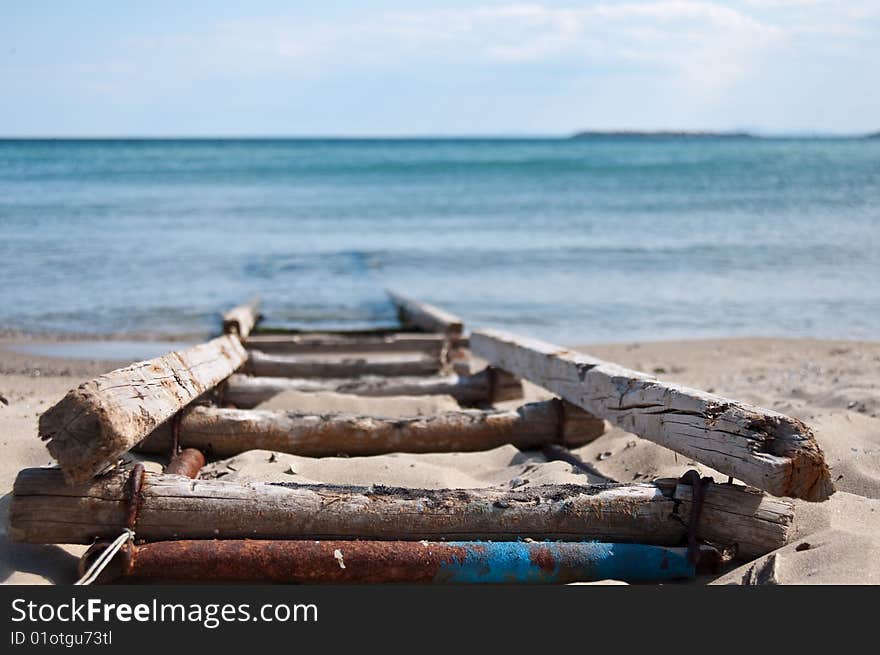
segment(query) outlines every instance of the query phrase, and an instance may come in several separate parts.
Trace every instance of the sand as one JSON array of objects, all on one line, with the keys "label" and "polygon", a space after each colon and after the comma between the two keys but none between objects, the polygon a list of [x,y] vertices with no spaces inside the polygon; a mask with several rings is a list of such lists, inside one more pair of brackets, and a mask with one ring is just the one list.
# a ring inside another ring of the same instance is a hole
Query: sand
[{"label": "sand", "polygon": [[295,391],[285,391],[258,405],[257,409],[277,410],[290,409],[311,413],[332,412],[342,412],[369,415],[381,415],[389,417],[404,417],[431,414],[459,409],[458,403],[452,396],[444,395],[410,397],[411,396],[396,396],[392,402],[382,398],[365,397],[329,392],[318,394]]},{"label": "sand", "polygon": [[[880,583],[880,351],[880,343],[782,339],[715,339],[696,341],[579,346],[579,350],[674,381],[744,400],[798,417],[812,426],[829,462],[838,493],[823,504],[798,502],[793,543],[755,562],[743,564],[713,578],[700,578],[700,582],[727,584],[760,583]],[[541,455],[506,446],[482,453],[436,454],[396,454],[367,458],[306,458],[255,450],[208,466],[203,474],[238,480],[266,479],[290,481],[409,486],[426,488],[504,486],[515,488],[545,483],[582,482],[594,479],[561,462],[547,462]],[[37,416],[79,382],[129,362],[93,361],[43,357],[10,352],[8,338],[0,340],[0,439],[6,455],[0,462],[0,581],[7,583],[68,583],[74,580],[77,558],[84,548],[11,544],[5,534],[10,489],[18,469],[50,464],[50,457],[36,435]],[[625,482],[677,476],[692,467],[711,475],[709,468],[615,428],[577,452],[604,476]],[[312,411],[360,411],[399,416],[454,408],[451,398],[365,399],[336,394],[290,394],[270,400],[267,406],[297,408]],[[542,390],[527,384],[528,400],[550,396]]]}]

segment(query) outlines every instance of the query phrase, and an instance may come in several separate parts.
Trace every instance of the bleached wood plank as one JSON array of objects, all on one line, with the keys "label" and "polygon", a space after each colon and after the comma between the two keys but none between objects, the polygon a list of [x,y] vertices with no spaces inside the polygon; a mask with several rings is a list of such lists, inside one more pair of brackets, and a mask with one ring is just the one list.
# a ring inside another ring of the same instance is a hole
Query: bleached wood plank
[{"label": "bleached wood plank", "polygon": [[672,383],[663,382],[651,376],[554,345],[493,330],[481,330],[471,334],[471,347],[474,354],[503,369],[538,384],[596,416],[607,419],[625,430],[664,446],[772,494],[821,502],[834,492],[824,457],[809,428],[799,420],[768,410]]},{"label": "bleached wood plank", "polygon": [[223,314],[223,330],[225,334],[233,334],[238,336],[242,339],[247,338],[259,319],[260,315],[259,311],[260,299],[258,296],[254,296],[246,302],[231,309]]},{"label": "bleached wood plank", "polygon": [[399,324],[366,328],[321,329],[317,330],[300,327],[294,327],[266,324],[258,324],[251,333],[256,336],[333,336],[347,338],[387,336],[396,334],[407,333],[406,329],[402,330]]},{"label": "bleached wood plank", "polygon": [[39,418],[39,436],[47,442],[47,449],[58,461],[69,482],[82,482],[104,469],[189,403],[228,377],[246,361],[246,353],[236,336],[223,336],[197,346],[116,370],[84,383],[72,391]]},{"label": "bleached wood plank", "polygon": [[392,291],[388,291],[391,301],[397,306],[401,322],[407,326],[416,327],[427,332],[439,332],[451,336],[459,336],[463,333],[464,327],[462,319],[442,309],[429,304],[406,297]]},{"label": "bleached wood plank", "polygon": [[356,378],[373,375],[384,376],[406,376],[429,375],[437,373],[442,367],[439,357],[434,357],[417,353],[375,353],[368,355],[345,354],[307,355],[273,355],[250,349],[247,367],[248,372],[255,376],[305,378],[340,378],[347,377]]},{"label": "bleached wood plank", "polygon": [[448,341],[447,337],[442,334],[412,333],[400,332],[392,333],[346,335],[322,333],[308,334],[251,334],[245,342],[247,348],[273,354],[322,354],[355,353],[414,352],[429,354],[439,358]]},{"label": "bleached wood plank", "polygon": [[376,397],[393,396],[450,395],[463,404],[488,403],[519,399],[523,394],[521,381],[501,371],[487,369],[469,376],[450,375],[385,377],[366,377],[354,380],[348,379],[319,379],[258,377],[234,374],[225,386],[223,400],[241,408],[252,408],[284,391],[321,392],[326,391]]}]

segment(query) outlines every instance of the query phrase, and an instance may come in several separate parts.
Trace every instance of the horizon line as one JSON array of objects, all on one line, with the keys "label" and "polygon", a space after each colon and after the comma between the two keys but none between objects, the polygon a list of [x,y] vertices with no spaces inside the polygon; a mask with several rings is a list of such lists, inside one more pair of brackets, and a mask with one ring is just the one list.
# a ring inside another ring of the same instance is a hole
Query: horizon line
[{"label": "horizon line", "polygon": [[363,141],[420,140],[568,140],[615,137],[717,138],[786,139],[859,139],[880,137],[880,131],[852,132],[812,131],[791,131],[769,132],[745,130],[683,130],[661,129],[654,130],[632,129],[610,129],[604,130],[587,129],[563,134],[521,133],[412,134],[398,135],[319,134],[315,135],[243,134],[168,134],[162,135],[126,134],[56,135],[0,135],[0,141],[157,141],[169,140],[192,141],[230,140],[253,141],[288,140],[359,140]]}]

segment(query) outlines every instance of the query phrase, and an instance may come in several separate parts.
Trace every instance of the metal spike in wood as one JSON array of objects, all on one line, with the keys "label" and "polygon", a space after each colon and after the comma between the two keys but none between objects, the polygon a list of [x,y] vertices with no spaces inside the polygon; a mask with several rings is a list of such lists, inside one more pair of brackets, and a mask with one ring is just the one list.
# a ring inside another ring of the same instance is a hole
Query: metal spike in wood
[{"label": "metal spike in wood", "polygon": [[[418,541],[424,539],[513,541],[524,538],[555,540],[593,540],[665,545],[680,545],[686,538],[691,508],[690,485],[673,482],[666,484],[546,485],[511,490],[490,488],[437,490],[266,483],[241,483],[197,479],[146,472],[137,497],[136,535],[142,541],[189,539],[365,539]],[[128,525],[130,498],[127,471],[116,471],[74,487],[66,485],[58,469],[24,469],[16,478],[10,512],[9,535],[13,540],[31,543],[91,543],[96,539],[113,539]],[[752,488],[717,483],[706,488],[695,535],[736,549],[740,557],[753,558],[786,545],[793,518],[793,502],[768,496]]]},{"label": "metal spike in wood", "polygon": [[246,361],[246,353],[236,336],[223,336],[191,348],[115,370],[84,383],[70,392],[58,403],[44,413],[39,420],[39,437],[46,441],[48,450],[57,461],[69,482],[83,482],[104,469],[192,401],[228,377]]},{"label": "metal spike in wood", "polygon": [[481,330],[471,334],[471,347],[475,355],[498,367],[541,386],[596,416],[610,421],[627,431],[666,447],[774,495],[820,501],[829,497],[834,490],[823,454],[809,428],[799,420],[771,411],[712,394],[659,380],[654,377],[551,344],[494,330]]}]

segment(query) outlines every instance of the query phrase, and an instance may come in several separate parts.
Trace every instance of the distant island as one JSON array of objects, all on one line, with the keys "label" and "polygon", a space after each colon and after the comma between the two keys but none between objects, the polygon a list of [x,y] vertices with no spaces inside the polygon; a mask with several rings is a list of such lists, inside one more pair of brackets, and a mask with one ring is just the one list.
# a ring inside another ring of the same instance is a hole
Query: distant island
[{"label": "distant island", "polygon": [[625,130],[621,131],[583,131],[570,136],[574,139],[632,138],[659,138],[670,139],[711,138],[715,139],[720,138],[761,138],[756,135],[746,132],[721,132],[699,131],[644,131]]},{"label": "distant island", "polygon": [[827,134],[816,134],[764,135],[741,131],[676,131],[666,130],[650,131],[628,130],[589,130],[575,133],[568,138],[579,140],[600,139],[652,138],[663,139],[768,139],[791,138],[834,139],[880,139],[880,131],[866,134],[839,135]]}]

